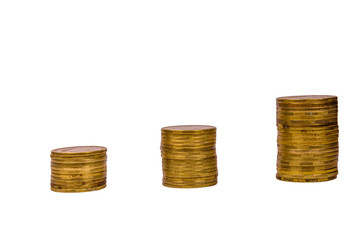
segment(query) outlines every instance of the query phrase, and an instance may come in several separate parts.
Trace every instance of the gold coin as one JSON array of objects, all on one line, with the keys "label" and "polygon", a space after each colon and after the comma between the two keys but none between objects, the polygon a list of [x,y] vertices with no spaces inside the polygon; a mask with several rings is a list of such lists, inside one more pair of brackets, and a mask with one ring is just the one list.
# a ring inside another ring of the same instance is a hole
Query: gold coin
[{"label": "gold coin", "polygon": [[335,179],[337,176],[337,174],[330,175],[318,176],[314,176],[302,177],[290,176],[278,175],[277,173],[277,179],[282,180],[288,179],[289,182],[291,178],[293,181],[294,182],[311,182],[328,181],[325,179]]},{"label": "gold coin", "polygon": [[172,177],[164,176],[163,180],[164,179],[168,181],[170,181],[170,180],[174,183],[178,183],[195,182],[201,182],[212,181],[217,177],[217,173],[214,174],[210,176],[201,177],[183,178],[182,176],[178,177]]},{"label": "gold coin", "polygon": [[187,135],[181,134],[174,135],[172,134],[166,134],[162,133],[161,136],[161,140],[164,141],[204,141],[215,141],[216,139],[216,133],[208,134],[185,134]]},{"label": "gold coin", "polygon": [[279,152],[277,155],[277,157],[282,158],[292,158],[297,159],[297,158],[301,159],[312,158],[316,158],[314,159],[321,157],[325,158],[338,157],[338,152],[337,150],[333,152],[317,153],[297,153]]},{"label": "gold coin", "polygon": [[338,102],[337,97],[330,97],[332,98],[322,99],[313,99],[307,98],[309,99],[304,99],[286,98],[288,99],[282,98],[277,98],[276,101],[277,104],[290,105],[302,105],[300,106],[307,105],[324,105],[333,104]]},{"label": "gold coin", "polygon": [[51,186],[51,190],[55,192],[74,193],[77,192],[87,192],[94,191],[102,189],[106,187],[106,184],[102,185],[94,187],[85,188],[79,189],[69,189],[53,186],[55,187]]},{"label": "gold coin", "polygon": [[337,171],[337,167],[334,168],[325,170],[309,171],[303,171],[297,170],[299,171],[291,170],[286,170],[278,168],[278,170],[277,168],[278,173],[292,175],[299,175],[316,174],[326,174],[331,173],[335,171]]},{"label": "gold coin", "polygon": [[216,168],[216,164],[217,158],[215,157],[211,158],[210,158],[198,160],[186,160],[168,159],[164,158],[162,162],[162,163],[164,167],[168,165],[174,168],[189,168],[200,167],[203,169],[204,169],[208,166],[215,168]]},{"label": "gold coin", "polygon": [[58,185],[75,186],[82,186],[87,185],[100,183],[106,181],[106,177],[101,177],[103,178],[93,179],[84,179],[78,180],[72,179],[68,180],[64,179],[59,179],[51,178],[51,183],[57,184]]},{"label": "gold coin", "polygon": [[198,182],[194,183],[188,183],[190,182],[184,183],[178,183],[176,184],[170,181],[163,180],[163,186],[167,187],[176,188],[197,188],[208,187],[213,186],[217,184],[217,179],[212,180],[214,181],[203,182],[199,183]]},{"label": "gold coin", "polygon": [[291,182],[321,182],[333,180],[337,178],[337,176],[330,177],[324,178],[305,179],[295,178],[291,178],[283,177],[276,175],[276,178],[279,180]]},{"label": "gold coin", "polygon": [[324,162],[322,163],[333,161],[338,161],[338,156],[334,156],[332,157],[321,157],[305,158],[297,157],[299,158],[291,157],[278,157],[277,160],[278,162],[285,163],[290,163],[301,162],[305,163],[308,162],[312,163],[319,162]]},{"label": "gold coin", "polygon": [[294,182],[318,182],[320,178],[321,179],[324,179],[323,181],[327,181],[325,179],[334,179],[337,177],[337,173],[330,175],[309,175],[306,177],[300,177],[288,175],[281,175],[277,174],[277,179],[281,180],[282,179],[293,179]]},{"label": "gold coin", "polygon": [[307,111],[320,110],[318,111],[325,110],[337,110],[338,108],[338,103],[336,102],[330,102],[326,104],[291,104],[277,103],[276,105],[276,109],[278,112],[283,111],[303,111],[303,112]]},{"label": "gold coin", "polygon": [[312,160],[314,161],[306,160],[277,160],[277,165],[286,166],[292,166],[296,167],[307,166],[307,167],[312,166],[329,166],[336,165],[336,167],[338,163],[338,159],[336,158],[332,159],[326,160]]},{"label": "gold coin", "polygon": [[338,107],[338,103],[335,101],[332,102],[321,104],[316,103],[312,104],[295,104],[281,103],[277,103],[276,106],[278,111],[284,111],[297,110],[301,111],[312,110],[321,110],[332,109],[330,110],[337,109]]},{"label": "gold coin", "polygon": [[[327,177],[331,177],[338,174],[338,170],[339,169],[335,168],[332,170],[322,170],[317,171],[318,173],[314,172],[303,172],[295,171],[289,172],[287,173],[286,171],[277,169],[277,173],[279,176],[291,178],[305,178],[303,179],[310,178],[314,178],[323,177],[323,178]],[[319,172],[324,172],[322,173]],[[328,172],[325,172],[326,171]]]},{"label": "gold coin", "polygon": [[185,135],[174,135],[162,134],[161,137],[162,140],[171,141],[176,141],[174,142],[181,141],[215,141],[216,139],[216,134],[215,133],[213,134],[192,135],[189,134]]},{"label": "gold coin", "polygon": [[278,162],[276,166],[279,168],[286,169],[307,169],[311,170],[318,169],[328,169],[333,168],[338,166],[338,162],[337,161],[333,161],[335,162],[325,164],[317,165],[298,165],[296,166],[281,162]]},{"label": "gold coin", "polygon": [[314,153],[327,152],[334,151],[338,150],[338,143],[335,143],[335,144],[319,145],[292,145],[278,144],[278,150],[286,152],[297,153],[301,152],[306,153]]},{"label": "gold coin", "polygon": [[336,143],[338,143],[338,137],[333,137],[335,138],[314,139],[305,141],[306,140],[300,140],[294,139],[290,140],[279,138],[277,139],[277,143],[280,145],[287,145],[296,146],[300,146],[315,145],[313,146],[322,145],[320,144],[326,145]]},{"label": "gold coin", "polygon": [[61,160],[65,160],[63,161],[69,160],[80,159],[78,160],[89,159],[98,159],[106,157],[106,152],[102,152],[104,153],[88,154],[65,154],[67,155],[55,154],[51,153],[50,156],[52,159]]},{"label": "gold coin", "polygon": [[77,160],[71,161],[63,161],[53,160],[52,158],[51,163],[58,164],[85,164],[83,165],[90,164],[98,164],[102,163],[107,162],[107,159],[105,158],[106,159],[96,160],[90,161],[92,160],[86,161],[75,161]]},{"label": "gold coin", "polygon": [[182,159],[186,160],[188,159],[195,160],[209,158],[214,157],[217,155],[213,153],[211,154],[193,154],[184,155],[174,154],[162,154],[162,157],[167,158],[174,159],[178,159],[182,160]]},{"label": "gold coin", "polygon": [[306,161],[307,159],[310,161],[328,161],[332,159],[338,159],[338,152],[326,152],[325,155],[322,155],[322,153],[314,153],[316,154],[310,153],[288,153],[290,154],[284,153],[278,153],[277,158],[278,160],[285,161]]},{"label": "gold coin", "polygon": [[101,168],[106,168],[106,162],[101,162],[103,163],[87,164],[59,164],[51,163],[51,169],[63,171],[71,170],[70,171],[74,170],[78,171],[79,170],[89,170]]},{"label": "gold coin", "polygon": [[289,162],[291,163],[278,162],[276,166],[293,167],[297,168],[298,167],[332,167],[330,166],[336,167],[338,164],[337,160],[332,162],[323,162],[325,163],[317,162]]},{"label": "gold coin", "polygon": [[163,169],[164,171],[169,172],[173,171],[176,172],[194,172],[194,171],[202,173],[206,173],[210,172],[215,171],[217,170],[216,163],[216,161],[201,162],[197,162],[196,164],[183,163],[180,161],[170,161],[172,162],[167,161],[163,161],[162,163]]},{"label": "gold coin", "polygon": [[52,174],[51,177],[52,179],[63,180],[74,180],[91,179],[98,179],[106,177],[106,172],[98,172],[100,173],[90,174]]},{"label": "gold coin", "polygon": [[217,155],[206,158],[192,159],[183,159],[169,158],[165,158],[167,157],[162,158],[163,162],[169,162],[167,163],[175,162],[176,164],[180,164],[180,163],[189,165],[194,164],[203,164],[207,162],[212,162],[217,160]]},{"label": "gold coin", "polygon": [[325,133],[329,131],[337,131],[339,130],[338,126],[334,125],[336,126],[290,126],[279,124],[277,124],[277,127],[279,131],[289,133],[295,134],[296,133],[309,133],[314,134],[321,133]]},{"label": "gold coin", "polygon": [[103,183],[98,183],[90,185],[76,186],[60,185],[52,183],[50,184],[52,192],[53,191],[72,192],[81,192],[92,191],[88,189],[96,189],[102,186],[104,187],[106,186],[106,182],[101,182]]},{"label": "gold coin", "polygon": [[52,154],[69,155],[86,154],[90,154],[106,152],[108,150],[104,147],[96,146],[77,146],[75,147],[71,147],[61,148],[55,149],[51,151]]},{"label": "gold coin", "polygon": [[304,140],[304,141],[308,140],[327,139],[334,138],[338,138],[339,136],[338,132],[334,132],[329,132],[326,134],[320,134],[316,135],[304,134],[301,133],[297,134],[291,134],[293,135],[287,134],[289,135],[282,134],[278,134],[278,137],[276,138],[283,140]]},{"label": "gold coin", "polygon": [[85,188],[101,186],[106,184],[106,179],[100,179],[102,180],[92,181],[77,181],[79,182],[74,181],[71,183],[67,182],[63,182],[51,180],[51,184],[53,187],[71,189],[81,189]]},{"label": "gold coin", "polygon": [[215,148],[215,143],[197,144],[186,143],[182,144],[176,144],[166,143],[162,142],[161,145],[162,148],[190,148],[194,149],[205,148]]},{"label": "gold coin", "polygon": [[165,182],[170,183],[176,185],[190,185],[205,184],[207,183],[216,181],[217,175],[212,175],[214,176],[205,177],[187,178],[179,178],[165,177],[164,175],[163,182]]},{"label": "gold coin", "polygon": [[297,124],[303,126],[303,127],[308,125],[311,124],[310,127],[315,127],[320,124],[324,123],[326,124],[330,123],[337,122],[337,115],[330,115],[326,116],[313,116],[307,117],[309,116],[301,117],[295,117],[291,116],[283,117],[277,117],[277,123],[280,124],[288,123],[289,124]]},{"label": "gold coin", "polygon": [[55,184],[51,184],[51,190],[55,192],[86,192],[98,190],[102,189],[106,187],[106,183],[101,183],[103,184],[96,184],[92,186],[88,186],[79,188],[80,187],[74,187],[60,186]]},{"label": "gold coin", "polygon": [[197,139],[212,138],[216,138],[216,130],[212,130],[214,131],[206,132],[197,132],[199,133],[193,132],[161,132],[161,137],[164,138],[183,139]]},{"label": "gold coin", "polygon": [[196,133],[211,132],[216,131],[216,127],[207,125],[179,125],[175,126],[172,126],[164,127],[160,130],[163,132],[168,132],[172,133],[173,132],[178,133],[176,132],[188,133],[193,134],[191,133]]},{"label": "gold coin", "polygon": [[322,101],[328,101],[337,100],[337,96],[333,95],[299,95],[297,96],[285,96],[276,98],[276,101],[281,102],[305,102]]},{"label": "gold coin", "polygon": [[337,118],[338,116],[338,111],[336,110],[330,110],[320,111],[316,110],[318,111],[297,112],[289,111],[280,111],[276,113],[276,117],[279,119],[291,120],[314,119],[322,119],[322,118],[326,119],[333,118]]},{"label": "gold coin", "polygon": [[161,144],[174,145],[196,145],[211,144],[215,145],[216,143],[216,139],[211,139],[193,140],[194,139],[187,140],[183,140],[165,139],[161,139]]},{"label": "gold coin", "polygon": [[87,168],[94,167],[101,167],[106,166],[106,161],[104,161],[102,162],[84,163],[70,163],[72,164],[66,163],[59,163],[51,162],[51,166],[58,169],[67,168],[78,168],[89,167]]},{"label": "gold coin", "polygon": [[78,160],[97,159],[101,159],[106,157],[106,153],[100,153],[102,154],[82,155],[57,155],[51,154],[50,156],[52,159],[64,161],[71,160]]},{"label": "gold coin", "polygon": [[313,110],[295,111],[281,111],[281,109],[278,109],[280,110],[276,112],[277,114],[277,116],[318,116],[332,114],[338,114],[338,110],[336,107],[335,109]]},{"label": "gold coin", "polygon": [[182,180],[187,179],[193,179],[194,177],[203,178],[208,177],[215,178],[217,175],[217,171],[213,171],[215,172],[205,173],[201,173],[195,172],[186,174],[182,174],[182,172],[167,172],[165,176],[166,178],[173,177],[181,177]]},{"label": "gold coin", "polygon": [[69,185],[61,184],[51,183],[51,189],[57,189],[76,190],[83,190],[91,188],[97,188],[97,187],[106,185],[106,181],[102,181],[104,182],[90,184],[80,185]]},{"label": "gold coin", "polygon": [[331,164],[316,166],[292,166],[278,162],[276,166],[278,170],[279,169],[286,170],[293,171],[291,170],[298,171],[305,171],[322,170],[326,170],[334,168],[337,168],[337,162],[331,163]]},{"label": "gold coin", "polygon": [[328,144],[336,142],[338,142],[338,136],[334,136],[332,137],[313,138],[306,140],[299,139],[293,138],[288,138],[278,137],[277,142],[281,144],[289,144],[298,145],[302,145],[315,144],[313,145],[322,144]]},{"label": "gold coin", "polygon": [[282,115],[288,114],[291,113],[298,114],[302,114],[306,112],[319,111],[338,111],[338,106],[336,105],[337,106],[329,107],[330,106],[321,108],[319,107],[309,107],[299,108],[301,107],[293,108],[281,108],[277,107],[276,112],[277,116]]},{"label": "gold coin", "polygon": [[106,167],[101,167],[103,168],[96,168],[86,169],[88,168],[80,169],[56,169],[52,168],[51,170],[52,174],[85,174],[101,172],[106,171]]},{"label": "gold coin", "polygon": [[288,156],[282,157],[284,156],[278,156],[277,159],[278,162],[287,163],[303,162],[304,164],[307,162],[314,163],[318,162],[318,163],[322,162],[322,163],[334,161],[338,161],[338,156],[320,157],[322,156],[314,157],[298,157]]},{"label": "gold coin", "polygon": [[334,161],[338,162],[338,156],[322,157],[313,157],[309,158],[303,157],[304,158],[298,157],[284,157],[278,156],[277,161],[285,164],[292,163],[301,162],[305,164],[306,163],[310,163],[308,164],[315,163],[322,163]]},{"label": "gold coin", "polygon": [[299,127],[299,126],[304,127],[309,126],[307,127],[322,126],[337,126],[337,119],[322,120],[306,121],[286,121],[278,119],[277,120],[277,124],[284,128]]},{"label": "gold coin", "polygon": [[199,148],[177,148],[171,147],[173,148],[166,147],[162,147],[160,148],[161,152],[168,153],[188,154],[197,153],[205,153],[216,152],[216,148],[214,146],[210,145],[211,146],[206,146]]}]

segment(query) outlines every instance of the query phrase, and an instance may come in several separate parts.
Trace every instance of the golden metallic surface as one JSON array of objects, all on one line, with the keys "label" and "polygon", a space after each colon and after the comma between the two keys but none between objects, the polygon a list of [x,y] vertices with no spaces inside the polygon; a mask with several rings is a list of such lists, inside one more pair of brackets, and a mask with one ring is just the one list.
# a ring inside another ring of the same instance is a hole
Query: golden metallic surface
[{"label": "golden metallic surface", "polygon": [[287,96],[279,97],[277,98],[277,102],[289,102],[293,103],[298,102],[310,102],[317,101],[315,102],[324,101],[330,101],[334,99],[338,100],[337,99],[337,96],[333,95],[300,95],[296,96]]},{"label": "golden metallic surface", "polygon": [[212,126],[204,125],[178,125],[176,126],[172,126],[164,127],[161,129],[162,133],[166,133],[183,134],[191,134],[191,135],[195,134],[212,133],[216,132],[216,127]]},{"label": "golden metallic surface", "polygon": [[99,190],[106,187],[107,158],[106,153],[107,149],[105,147],[93,146],[77,146],[79,147],[60,148],[51,151],[51,190],[57,192],[85,192]]},{"label": "golden metallic surface", "polygon": [[278,150],[277,163],[277,173],[276,178],[280,180],[294,182],[319,182],[332,180],[336,178],[338,173],[338,152],[339,146],[338,142],[339,132],[337,116],[338,110],[337,97],[326,95],[312,95],[308,96],[299,96],[281,97],[276,99],[278,136],[277,141]]},{"label": "golden metallic surface", "polygon": [[99,172],[101,173],[89,174],[79,174],[67,175],[63,174],[59,175],[51,175],[51,179],[56,180],[85,180],[89,179],[96,180],[101,178],[102,179],[106,177],[106,172]]},{"label": "golden metallic surface", "polygon": [[56,159],[62,161],[70,161],[75,159],[78,161],[84,160],[86,161],[90,159],[94,159],[94,160],[98,159],[102,159],[102,158],[106,157],[106,151],[105,153],[95,154],[88,154],[80,155],[82,154],[72,155],[67,155],[51,154],[50,157],[54,159]]},{"label": "golden metallic surface", "polygon": [[283,170],[287,170],[292,171],[290,170],[299,171],[304,171],[321,170],[326,170],[331,169],[337,167],[337,162],[327,165],[317,166],[297,166],[281,165],[277,165],[277,168]]},{"label": "golden metallic surface", "polygon": [[337,176],[321,178],[306,179],[294,178],[290,178],[282,177],[277,175],[276,178],[279,180],[291,182],[321,182],[333,180],[337,178]]},{"label": "golden metallic surface", "polygon": [[103,184],[99,186],[88,187],[78,188],[72,189],[74,188],[66,188],[66,186],[63,186],[59,187],[55,185],[51,185],[51,190],[55,192],[62,192],[66,193],[77,192],[86,192],[98,190],[102,189],[106,187],[106,184]]},{"label": "golden metallic surface", "polygon": [[197,144],[185,144],[187,145],[175,144],[163,143],[161,149],[162,151],[183,150],[183,151],[190,150],[205,150],[205,151],[210,149],[214,147],[215,142],[211,144],[207,144],[209,143],[203,145]]},{"label": "golden metallic surface", "polygon": [[309,159],[312,161],[319,160],[319,156],[321,159],[322,160],[326,160],[334,158],[332,157],[336,158],[338,157],[338,153],[337,150],[334,152],[330,152],[318,154],[305,154],[287,153],[278,153],[278,157],[284,160],[288,158],[291,159],[299,159],[297,160]]},{"label": "golden metallic surface", "polygon": [[329,178],[336,176],[337,176],[338,172],[339,171],[335,171],[330,173],[316,174],[306,174],[306,175],[301,173],[297,174],[293,174],[277,173],[277,176],[290,179],[288,178],[305,179],[303,180],[312,179]]},{"label": "golden metallic surface", "polygon": [[169,181],[165,179],[163,181],[163,186],[174,188],[196,188],[213,186],[217,184],[217,178],[212,181],[205,181],[183,182],[175,182],[171,180]]},{"label": "golden metallic surface", "polygon": [[183,126],[177,126],[165,127],[161,129],[161,150],[163,173],[163,185],[167,187],[178,188],[195,188],[212,186],[217,184],[217,180],[218,172],[217,168],[216,141],[216,128],[212,126],[198,125],[185,125]]},{"label": "golden metallic surface", "polygon": [[104,147],[98,146],[77,146],[75,147],[71,147],[61,148],[55,149],[51,151],[52,154],[67,155],[82,155],[98,153],[106,152],[108,150]]}]

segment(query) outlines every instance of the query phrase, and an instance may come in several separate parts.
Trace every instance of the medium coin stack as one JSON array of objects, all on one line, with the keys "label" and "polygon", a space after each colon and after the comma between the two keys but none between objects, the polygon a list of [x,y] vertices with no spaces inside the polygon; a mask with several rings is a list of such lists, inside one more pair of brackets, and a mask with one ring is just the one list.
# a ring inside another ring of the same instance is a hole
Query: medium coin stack
[{"label": "medium coin stack", "polygon": [[277,179],[286,181],[297,182],[318,182],[332,180],[336,178],[338,173],[337,162],[338,164],[338,137],[339,133],[338,122],[338,102],[336,96],[318,95],[312,95],[310,96],[294,96],[277,98],[277,123],[278,135],[277,142],[278,146],[277,167]]},{"label": "medium coin stack", "polygon": [[181,188],[192,188],[212,186],[217,184],[217,169],[216,140],[216,127],[199,125],[187,125],[183,126],[175,126],[165,127],[161,129],[161,151],[163,171],[163,185],[168,187]]},{"label": "medium coin stack", "polygon": [[102,189],[106,187],[106,163],[107,157],[106,153],[107,149],[105,147],[93,146],[80,146],[78,147],[71,147],[55,149],[51,151],[51,190],[57,192],[84,192]]}]

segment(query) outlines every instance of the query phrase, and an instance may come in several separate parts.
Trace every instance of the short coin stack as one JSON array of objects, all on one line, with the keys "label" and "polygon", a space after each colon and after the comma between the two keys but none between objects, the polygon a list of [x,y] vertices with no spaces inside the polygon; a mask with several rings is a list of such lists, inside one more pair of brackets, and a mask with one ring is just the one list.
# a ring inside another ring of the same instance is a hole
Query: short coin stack
[{"label": "short coin stack", "polygon": [[183,126],[177,126],[165,127],[161,129],[161,149],[163,172],[163,185],[168,187],[181,188],[192,188],[212,186],[217,184],[217,169],[216,140],[216,127],[199,125],[187,125]]},{"label": "short coin stack", "polygon": [[332,180],[336,178],[338,173],[337,162],[338,164],[338,137],[339,133],[337,115],[338,117],[338,102],[336,96],[318,95],[312,95],[310,96],[301,96],[283,97],[277,98],[277,123],[278,135],[277,142],[278,146],[277,169],[277,179],[286,181],[297,182],[318,182]]},{"label": "short coin stack", "polygon": [[51,190],[58,192],[84,192],[102,189],[106,187],[106,163],[107,157],[106,153],[107,149],[105,147],[93,146],[82,146],[78,147],[59,148],[51,151]]}]

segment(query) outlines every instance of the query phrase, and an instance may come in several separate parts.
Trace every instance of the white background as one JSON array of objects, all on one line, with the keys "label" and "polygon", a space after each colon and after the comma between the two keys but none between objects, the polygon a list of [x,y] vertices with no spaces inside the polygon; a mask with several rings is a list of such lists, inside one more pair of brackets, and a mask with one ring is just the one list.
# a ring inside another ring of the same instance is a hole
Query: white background
[{"label": "white background", "polygon": [[[89,0],[34,1],[1,0],[0,5],[0,54],[1,148],[0,239],[13,239],[242,239],[359,239],[360,198],[359,193],[359,127],[360,1],[279,0],[219,1],[184,0],[180,1],[166,0],[93,1]],[[339,96],[340,153],[338,179],[328,182],[307,184],[282,182],[275,179],[276,150],[275,97],[300,94],[333,94]],[[174,189],[163,187],[160,151],[160,127],[178,124],[208,124],[218,127],[218,156],[219,182],[217,186],[200,189]],[[77,145],[102,145],[108,147],[108,186],[104,190],[77,194],[63,194],[50,191],[50,151],[55,148]]]}]

